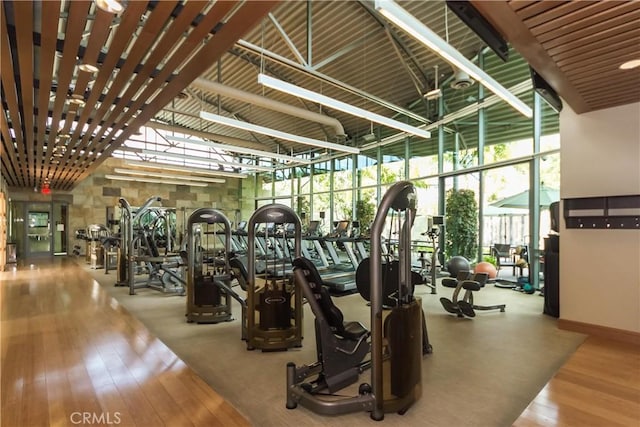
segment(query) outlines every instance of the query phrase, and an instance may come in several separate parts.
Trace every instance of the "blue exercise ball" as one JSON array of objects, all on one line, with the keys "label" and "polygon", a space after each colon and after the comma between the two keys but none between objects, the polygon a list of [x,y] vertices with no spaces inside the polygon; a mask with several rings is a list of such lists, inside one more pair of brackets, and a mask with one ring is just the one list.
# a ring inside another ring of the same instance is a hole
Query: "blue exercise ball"
[{"label": "blue exercise ball", "polygon": [[460,271],[470,271],[471,267],[469,261],[465,257],[461,256],[452,256],[446,264],[447,270],[451,277],[456,277]]}]

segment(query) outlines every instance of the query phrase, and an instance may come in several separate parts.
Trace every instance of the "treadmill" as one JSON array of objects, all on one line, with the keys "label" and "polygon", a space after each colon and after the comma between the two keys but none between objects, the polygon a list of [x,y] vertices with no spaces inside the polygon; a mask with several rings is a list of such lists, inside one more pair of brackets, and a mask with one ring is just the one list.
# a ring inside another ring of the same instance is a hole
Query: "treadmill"
[{"label": "treadmill", "polygon": [[349,225],[349,221],[334,221],[334,229],[324,237],[319,238],[320,242],[324,241],[333,263],[324,268],[319,268],[318,270],[322,278],[324,283],[330,291],[335,294],[349,293],[357,290],[355,278],[355,274],[357,266],[353,264],[353,260],[349,256],[349,262],[344,262],[336,250],[335,244],[340,243],[344,244],[348,240],[347,233]]},{"label": "treadmill", "polygon": [[322,238],[320,235],[320,220],[313,220],[309,222],[306,233],[302,236],[302,240],[310,242],[314,245],[312,250],[306,245],[302,245],[302,252],[304,257],[310,260],[319,268],[327,268],[330,264],[322,247]]}]

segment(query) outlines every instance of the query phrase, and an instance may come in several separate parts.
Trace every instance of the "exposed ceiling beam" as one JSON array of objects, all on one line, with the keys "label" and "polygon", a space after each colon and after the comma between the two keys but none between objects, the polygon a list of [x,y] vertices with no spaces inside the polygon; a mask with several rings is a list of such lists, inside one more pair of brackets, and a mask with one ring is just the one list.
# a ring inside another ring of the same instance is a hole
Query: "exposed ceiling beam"
[{"label": "exposed ceiling beam", "polygon": [[158,130],[163,130],[169,132],[177,132],[198,137],[207,140],[216,141],[247,148],[259,150],[265,150],[265,146],[261,144],[238,138],[217,134],[195,130],[182,127],[169,125],[157,122],[149,122],[144,126]]},{"label": "exposed ceiling beam", "polygon": [[336,119],[323,114],[300,108],[259,95],[241,90],[216,82],[201,78],[197,78],[191,85],[199,89],[246,102],[261,107],[277,111],[300,118],[311,121],[319,122],[325,125],[330,126],[334,129],[335,136],[340,137],[346,137],[345,132],[341,123]]},{"label": "exposed ceiling beam", "polygon": [[381,98],[363,91],[329,76],[319,72],[311,68],[303,66],[282,56],[249,42],[244,40],[239,40],[235,45],[260,56],[264,56],[276,62],[294,69],[329,84],[382,106],[396,112],[404,115],[422,123],[428,123],[428,120],[424,117],[409,110],[393,104]]}]

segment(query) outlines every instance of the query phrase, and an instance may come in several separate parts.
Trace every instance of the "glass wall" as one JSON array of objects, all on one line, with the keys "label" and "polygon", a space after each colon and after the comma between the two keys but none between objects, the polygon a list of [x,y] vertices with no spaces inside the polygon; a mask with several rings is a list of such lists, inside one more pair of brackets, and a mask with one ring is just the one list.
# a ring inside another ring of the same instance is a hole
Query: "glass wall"
[{"label": "glass wall", "polygon": [[[503,244],[514,245],[523,244],[528,236],[528,193],[529,171],[528,163],[510,166],[484,171],[483,216],[482,220],[483,228],[482,243],[483,253],[489,254],[492,246],[496,244]],[[511,199],[518,195],[524,195],[518,200]]]},{"label": "glass wall", "polygon": [[[408,178],[416,185],[418,193],[418,214],[414,228],[414,239],[420,241],[428,227],[428,217],[446,213],[445,194],[450,189],[471,189],[478,204],[478,260],[490,253],[491,246],[498,243],[537,246],[548,230],[548,212],[543,204],[538,210],[530,208],[528,193],[533,186],[559,188],[560,167],[559,154],[558,114],[544,103],[533,119],[527,118],[477,83],[464,87],[454,87],[449,80],[442,85],[443,93],[439,106],[441,112],[432,116],[439,126],[431,128],[432,138],[427,141],[411,137],[386,135],[394,141],[389,143],[379,137],[358,155],[347,155],[330,159],[320,159],[308,167],[301,167],[276,173],[275,184],[266,180],[259,188],[263,193],[256,198],[266,200],[267,193],[274,200],[288,197],[300,215],[303,211],[306,219],[322,220],[325,234],[330,230],[333,221],[344,219],[357,219],[357,207],[364,201],[377,205],[380,198],[391,184]],[[534,96],[531,85],[529,67],[515,52],[511,52],[509,63],[505,64],[490,51],[481,53],[478,62],[491,75],[525,103],[534,108]],[[501,200],[524,193],[521,204],[501,204]],[[538,224],[540,232],[532,236],[533,224]],[[536,262],[538,254],[532,254],[532,262]],[[529,220],[535,214],[535,222]]]}]

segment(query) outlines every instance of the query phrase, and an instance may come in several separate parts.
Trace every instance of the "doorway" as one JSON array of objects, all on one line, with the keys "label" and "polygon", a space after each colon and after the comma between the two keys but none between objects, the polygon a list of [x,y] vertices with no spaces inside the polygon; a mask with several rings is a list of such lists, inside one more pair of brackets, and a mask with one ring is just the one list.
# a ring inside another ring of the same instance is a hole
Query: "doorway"
[{"label": "doorway", "polygon": [[27,206],[25,252],[26,257],[34,257],[50,255],[52,251],[52,223],[51,219],[52,215],[51,208],[51,204],[47,203],[29,203]]},{"label": "doorway", "polygon": [[15,245],[17,258],[21,259],[57,255],[66,255],[68,250],[68,204],[64,202],[40,202],[10,201],[8,226],[8,241]]}]

